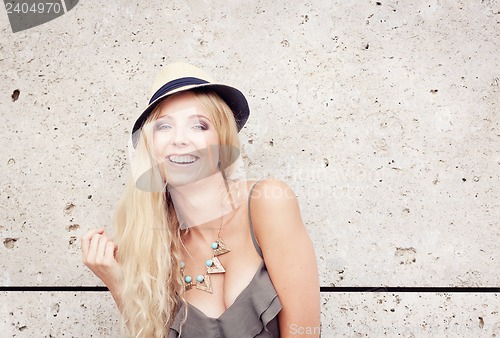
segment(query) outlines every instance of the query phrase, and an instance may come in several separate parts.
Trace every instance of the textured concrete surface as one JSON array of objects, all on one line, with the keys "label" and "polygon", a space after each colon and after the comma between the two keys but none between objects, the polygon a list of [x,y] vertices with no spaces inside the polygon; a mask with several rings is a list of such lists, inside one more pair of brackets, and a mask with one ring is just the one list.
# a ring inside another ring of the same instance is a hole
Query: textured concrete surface
[{"label": "textured concrete surface", "polygon": [[440,293],[435,294],[431,293],[418,294],[414,293],[393,294],[389,293],[359,293],[331,294],[323,296],[324,311],[322,332],[325,337],[405,337],[409,338],[422,337],[498,337],[500,333],[500,303],[497,294],[483,294],[467,295],[455,293],[448,294]]},{"label": "textured concrete surface", "polygon": [[[0,142],[0,285],[101,285],[80,261],[79,237],[93,227],[110,225],[111,212],[119,196],[128,171],[126,146],[132,121],[147,103],[150,83],[160,67],[171,61],[187,60],[211,71],[219,80],[239,87],[247,96],[253,113],[241,136],[248,177],[281,177],[295,189],[301,203],[303,216],[316,247],[322,286],[498,286],[500,266],[499,187],[500,146],[498,129],[500,94],[499,40],[500,5],[498,1],[428,0],[417,2],[386,1],[296,2],[276,1],[151,1],[146,5],[130,1],[80,2],[71,12],[49,23],[13,35],[5,12],[0,9],[0,114],[3,124]],[[427,309],[437,303],[418,297],[414,306]],[[469,304],[465,294],[455,304]],[[327,318],[335,319],[336,313],[327,311]]]},{"label": "textured concrete surface", "polygon": [[86,337],[119,337],[119,313],[110,294],[106,292],[63,292],[59,293],[49,292],[1,292],[0,297],[0,337],[4,338],[11,337],[44,337],[48,338],[69,337],[79,338]]}]

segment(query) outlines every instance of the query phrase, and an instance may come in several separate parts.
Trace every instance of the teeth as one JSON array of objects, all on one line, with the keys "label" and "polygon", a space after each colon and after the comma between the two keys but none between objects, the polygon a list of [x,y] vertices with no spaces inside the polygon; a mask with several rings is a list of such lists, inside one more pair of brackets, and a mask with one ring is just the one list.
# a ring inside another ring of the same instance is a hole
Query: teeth
[{"label": "teeth", "polygon": [[191,155],[172,155],[168,157],[170,161],[175,163],[184,164],[193,163],[196,159],[196,157]]}]

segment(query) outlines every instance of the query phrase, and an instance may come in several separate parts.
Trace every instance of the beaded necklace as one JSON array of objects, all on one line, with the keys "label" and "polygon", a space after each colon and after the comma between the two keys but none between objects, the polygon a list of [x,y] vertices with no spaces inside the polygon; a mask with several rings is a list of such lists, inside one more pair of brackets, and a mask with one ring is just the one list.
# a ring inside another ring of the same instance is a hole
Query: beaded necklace
[{"label": "beaded necklace", "polygon": [[220,236],[222,228],[222,222],[223,216],[221,216],[217,238],[211,245],[213,252],[211,259],[206,260],[205,264],[206,268],[206,273],[197,275],[195,280],[189,275],[185,275],[184,271],[185,267],[185,262],[181,260],[180,265],[181,272],[184,282],[184,287],[186,291],[192,289],[190,288],[195,287],[200,290],[212,293],[211,283],[209,275],[217,273],[225,273],[225,270],[222,264],[217,257],[223,254],[230,252],[229,248],[224,242]]}]

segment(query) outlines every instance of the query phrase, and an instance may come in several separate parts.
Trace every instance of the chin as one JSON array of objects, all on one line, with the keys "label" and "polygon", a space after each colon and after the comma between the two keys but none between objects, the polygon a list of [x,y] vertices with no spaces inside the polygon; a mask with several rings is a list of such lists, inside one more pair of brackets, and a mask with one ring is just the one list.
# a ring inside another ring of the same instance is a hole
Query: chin
[{"label": "chin", "polygon": [[199,173],[196,175],[184,175],[182,174],[170,175],[167,179],[168,184],[174,187],[178,187],[187,185],[195,183],[200,181],[215,174],[215,173],[211,171],[209,172]]}]

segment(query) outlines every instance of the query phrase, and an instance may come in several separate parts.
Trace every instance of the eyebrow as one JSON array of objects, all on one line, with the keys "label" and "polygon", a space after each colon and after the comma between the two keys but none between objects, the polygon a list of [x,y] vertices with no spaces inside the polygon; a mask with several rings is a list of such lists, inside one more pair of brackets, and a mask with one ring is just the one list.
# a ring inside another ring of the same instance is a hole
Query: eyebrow
[{"label": "eyebrow", "polygon": [[[206,116],[198,114],[193,114],[188,117],[189,119],[196,118],[202,118],[208,120],[210,122],[211,122],[210,118]],[[168,115],[162,115],[157,118],[157,120],[164,119],[172,119],[172,117]]]},{"label": "eyebrow", "polygon": [[210,119],[206,116],[198,114],[194,114],[194,115],[189,116],[189,118],[196,118],[194,117],[199,118],[203,118],[208,120]]}]

